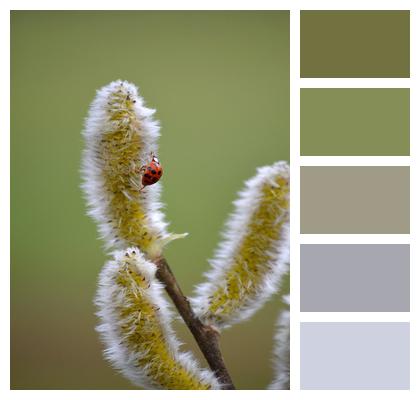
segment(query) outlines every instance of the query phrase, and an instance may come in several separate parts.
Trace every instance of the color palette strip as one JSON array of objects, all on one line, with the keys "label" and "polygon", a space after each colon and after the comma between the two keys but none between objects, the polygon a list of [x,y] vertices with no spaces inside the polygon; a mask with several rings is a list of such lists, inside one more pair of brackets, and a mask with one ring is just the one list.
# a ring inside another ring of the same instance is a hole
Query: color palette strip
[{"label": "color palette strip", "polygon": [[319,88],[315,89],[301,89],[300,97],[301,109],[300,139],[301,147],[301,155],[306,156],[408,156],[410,152],[409,120],[410,116],[410,94],[409,89],[383,88],[375,89],[369,88],[347,89],[338,88],[328,89]]},{"label": "color palette strip", "polygon": [[410,249],[408,244],[330,244],[326,245],[318,244],[302,244],[300,255],[300,285],[301,295],[300,304],[302,312],[410,312]]},{"label": "color palette strip", "polygon": [[[300,79],[300,156],[306,157],[304,166],[300,165],[300,232],[306,243],[300,245],[300,309],[301,313],[300,384],[301,389],[410,389],[410,316],[410,218],[410,88],[395,88],[395,81],[375,78],[410,78],[410,10],[307,10],[300,13],[300,78],[336,78],[326,80]],[[334,318],[344,322],[328,322],[328,318]],[[346,78],[368,78],[361,81]],[[334,235],[325,239],[325,234]]]},{"label": "color palette strip", "polygon": [[410,385],[409,377],[410,359],[410,328],[408,323],[385,322],[375,323],[359,323],[353,322],[329,323],[322,322],[318,323],[301,323],[301,389],[377,389],[400,390],[409,389]]},{"label": "color palette strip", "polygon": [[389,10],[361,11],[354,10],[350,11],[301,11],[301,30],[300,34],[301,42],[301,78],[322,77],[328,78],[345,77],[405,78],[410,76],[410,18],[409,11]]}]

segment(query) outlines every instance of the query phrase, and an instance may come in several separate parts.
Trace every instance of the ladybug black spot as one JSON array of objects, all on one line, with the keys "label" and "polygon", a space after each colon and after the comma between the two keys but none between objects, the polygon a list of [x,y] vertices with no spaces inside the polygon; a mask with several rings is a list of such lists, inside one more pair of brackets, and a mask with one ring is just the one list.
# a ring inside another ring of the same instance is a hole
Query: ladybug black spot
[{"label": "ladybug black spot", "polygon": [[145,178],[150,179],[151,177],[151,175],[146,173],[144,176]]},{"label": "ladybug black spot", "polygon": [[158,175],[160,176],[162,172],[161,170],[158,170]]},{"label": "ladybug black spot", "polygon": [[148,168],[147,166],[147,170],[150,171],[153,169],[149,166]]},{"label": "ladybug black spot", "polygon": [[156,174],[156,170],[152,169],[151,172],[154,176]]}]

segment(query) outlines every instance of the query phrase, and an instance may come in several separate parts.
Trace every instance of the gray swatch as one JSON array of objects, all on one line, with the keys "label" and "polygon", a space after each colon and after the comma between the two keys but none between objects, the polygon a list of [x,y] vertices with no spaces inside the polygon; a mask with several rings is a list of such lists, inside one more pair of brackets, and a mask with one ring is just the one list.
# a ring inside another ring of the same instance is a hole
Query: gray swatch
[{"label": "gray swatch", "polygon": [[337,389],[341,390],[356,389],[364,390],[369,389],[385,390],[390,389],[406,390],[410,388],[410,330],[409,323],[396,323],[392,322],[366,323],[343,322],[337,323],[307,323],[301,323],[301,389]]},{"label": "gray swatch", "polygon": [[344,166],[323,167],[301,167],[301,233],[316,234],[328,233],[359,234],[379,233],[384,234],[408,234],[410,230],[410,174],[409,167],[401,166],[354,166],[350,167]]},{"label": "gray swatch", "polygon": [[410,312],[410,252],[409,245],[401,244],[331,244],[326,245],[316,244],[303,244],[300,250],[300,287],[301,297],[300,302],[301,312]]}]

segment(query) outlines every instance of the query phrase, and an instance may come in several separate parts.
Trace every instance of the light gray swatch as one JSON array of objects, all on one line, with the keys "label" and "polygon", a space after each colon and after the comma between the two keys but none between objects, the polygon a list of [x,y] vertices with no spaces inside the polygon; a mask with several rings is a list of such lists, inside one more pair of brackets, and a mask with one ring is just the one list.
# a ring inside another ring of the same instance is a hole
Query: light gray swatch
[{"label": "light gray swatch", "polygon": [[308,312],[410,312],[410,249],[408,244],[303,244],[300,250],[300,288],[301,296],[300,303],[301,311]]},{"label": "light gray swatch", "polygon": [[410,388],[410,330],[409,323],[392,322],[366,323],[356,322],[318,323],[306,322],[301,324],[301,363],[300,370],[301,389],[336,389],[340,390],[357,389],[363,390],[370,389],[384,390],[393,389],[404,390]]},{"label": "light gray swatch", "polygon": [[372,233],[387,234],[410,234],[410,172],[409,167],[403,166],[314,166],[308,167],[301,167],[301,233],[306,234],[368,234]]}]

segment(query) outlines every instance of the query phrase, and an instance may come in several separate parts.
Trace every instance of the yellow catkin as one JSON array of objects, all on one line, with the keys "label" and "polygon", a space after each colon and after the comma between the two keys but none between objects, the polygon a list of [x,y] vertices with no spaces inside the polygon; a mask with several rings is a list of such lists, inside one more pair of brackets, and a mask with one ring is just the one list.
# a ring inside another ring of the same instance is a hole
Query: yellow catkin
[{"label": "yellow catkin", "polygon": [[116,283],[124,294],[124,304],[119,311],[121,319],[125,322],[120,328],[124,343],[131,352],[138,352],[143,355],[137,360],[137,367],[147,369],[147,375],[151,380],[165,389],[176,389],[205,390],[210,389],[210,384],[203,383],[183,367],[175,358],[168,345],[157,306],[151,302],[147,294],[150,283],[146,277],[141,275],[135,267],[128,260],[120,267],[116,276]]},{"label": "yellow catkin", "polygon": [[152,260],[161,255],[164,246],[173,240],[187,235],[168,233],[160,199],[160,182],[154,184],[142,189],[142,167],[150,163],[152,154],[157,155],[157,140],[160,134],[158,122],[153,118],[154,110],[145,107],[143,98],[139,96],[137,87],[127,81],[114,81],[100,89],[90,107],[83,132],[85,143],[82,162],[83,188],[88,206],[88,214],[97,222],[100,235],[104,240],[108,249],[122,249],[132,246],[138,248]]},{"label": "yellow catkin", "polygon": [[272,242],[278,239],[279,231],[288,220],[288,213],[284,211],[289,209],[289,188],[288,181],[280,176],[275,181],[277,186],[266,183],[262,190],[262,199],[258,207],[252,216],[248,228],[248,233],[244,238],[224,279],[220,284],[210,300],[208,314],[215,323],[220,322],[237,310],[250,298],[256,295],[262,281],[270,268],[270,249]]},{"label": "yellow catkin", "polygon": [[104,161],[103,170],[105,189],[109,195],[108,210],[115,228],[118,232],[119,237],[123,239],[130,245],[137,246],[147,253],[152,246],[159,238],[159,234],[152,229],[146,218],[146,211],[142,206],[142,198],[143,194],[139,191],[140,187],[140,178],[139,171],[142,165],[139,155],[144,145],[141,136],[141,124],[134,111],[134,99],[128,97],[124,91],[113,93],[110,99],[110,106],[108,110],[109,119],[114,122],[115,130],[105,133],[101,139],[100,152]]}]

